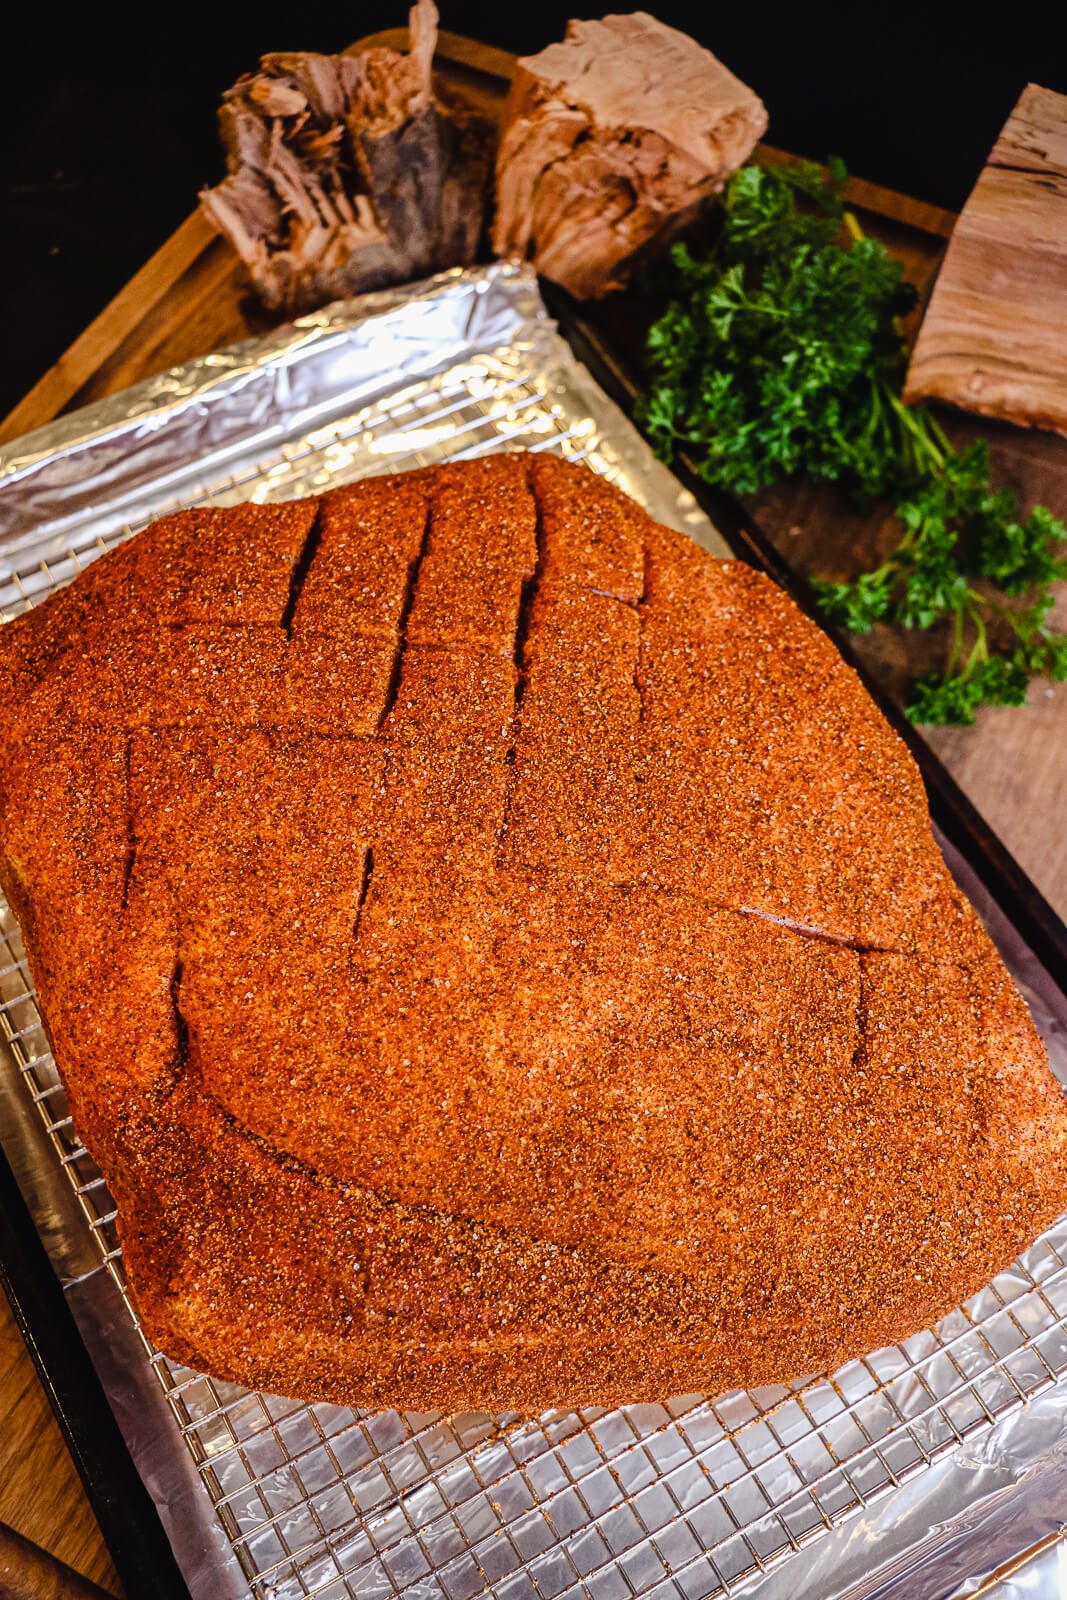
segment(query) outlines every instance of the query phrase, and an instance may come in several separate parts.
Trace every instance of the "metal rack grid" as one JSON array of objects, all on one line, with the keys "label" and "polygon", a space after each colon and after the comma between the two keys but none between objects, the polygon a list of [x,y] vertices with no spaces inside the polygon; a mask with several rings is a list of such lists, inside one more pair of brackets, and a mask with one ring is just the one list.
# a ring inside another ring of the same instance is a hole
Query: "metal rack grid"
[{"label": "metal rack grid", "polygon": [[[665,1405],[548,1414],[536,1420],[360,1413],[250,1393],[181,1368],[141,1340],[213,1507],[257,1600],[407,1596],[462,1600],[488,1592],[507,1600],[621,1600],[650,1594],[690,1600],[728,1594],[756,1573],[768,1573],[827,1529],[885,1495],[1067,1373],[1067,1221],[1051,1230],[1008,1272],[939,1326],[822,1379],[708,1400],[693,1395]],[[601,453],[595,425],[554,402],[549,385],[524,379],[498,356],[475,358],[432,386],[422,382],[279,450],[275,458],[153,510],[153,516],[185,504],[279,499],[323,489],[367,471],[432,463],[506,447],[554,449],[615,476],[612,452]],[[108,1271],[129,1309],[111,1197],[75,1133],[38,1013],[17,925],[5,906],[0,917],[0,1025],[11,1068],[36,1105]],[[135,527],[126,524],[105,541],[87,531],[62,560],[17,571],[0,598],[8,616],[29,606]]]}]

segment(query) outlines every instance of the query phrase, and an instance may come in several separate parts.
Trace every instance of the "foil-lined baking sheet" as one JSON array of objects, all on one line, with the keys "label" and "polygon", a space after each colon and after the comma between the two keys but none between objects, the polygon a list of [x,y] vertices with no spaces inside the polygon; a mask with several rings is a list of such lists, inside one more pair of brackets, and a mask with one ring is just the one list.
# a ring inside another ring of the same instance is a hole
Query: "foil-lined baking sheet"
[{"label": "foil-lined baking sheet", "polygon": [[[487,1593],[505,1600],[698,1600],[756,1594],[763,1600],[941,1600],[978,1592],[1015,1596],[1061,1593],[1064,1548],[1057,1540],[1067,1506],[1067,1220],[1049,1230],[1007,1273],[940,1324],[824,1378],[709,1398],[690,1396],[615,1411],[551,1412],[538,1419],[363,1413],[247,1392],[177,1366],[143,1340],[126,1293],[110,1195],[75,1133],[38,1014],[18,929],[5,907],[0,916],[0,1135],[139,1469],[158,1506],[194,1600],[351,1600],[362,1597],[468,1600]],[[721,537],[558,338],[529,272],[509,264],[446,274],[412,290],[387,292],[329,308],[267,337],[180,367],[55,423],[0,452],[0,612],[15,616],[150,518],[185,504],[285,499],[373,473],[512,448],[550,450],[584,461],[715,553],[728,554]],[[1067,1081],[1067,1004],[1005,917],[946,844],[950,867],[980,909],[1031,1006],[1061,1079]],[[988,1589],[987,1576],[1014,1562],[1015,1571]]]}]

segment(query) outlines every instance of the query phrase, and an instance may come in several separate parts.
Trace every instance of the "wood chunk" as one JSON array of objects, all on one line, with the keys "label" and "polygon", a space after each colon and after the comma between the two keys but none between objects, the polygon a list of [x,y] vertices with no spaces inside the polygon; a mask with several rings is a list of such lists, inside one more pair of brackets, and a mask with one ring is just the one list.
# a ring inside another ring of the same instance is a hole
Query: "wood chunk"
[{"label": "wood chunk", "polygon": [[411,51],[405,54],[377,46],[353,56],[281,53],[264,56],[258,72],[245,76],[225,95],[219,124],[230,176],[200,196],[205,213],[241,255],[258,295],[268,307],[292,313],[373,288],[409,280],[473,260],[481,236],[493,130],[463,107],[446,103],[431,81],[438,13],[431,0],[416,0],[410,15]]},{"label": "wood chunk", "polygon": [[518,62],[506,108],[497,162],[497,212],[492,241],[497,254],[532,258],[539,271],[580,298],[598,297],[627,283],[637,261],[657,249],[687,225],[749,155],[768,123],[760,100],[698,43],[643,12],[570,23],[565,40]]},{"label": "wood chunk", "polygon": [[990,164],[1023,172],[1044,173],[1061,177],[1067,174],[1067,96],[1029,83],[1001,132],[990,156]]},{"label": "wood chunk", "polygon": [[1000,136],[953,232],[913,353],[905,390],[907,400],[940,399],[966,409],[1067,435],[1067,96],[1031,84],[1026,88]]}]

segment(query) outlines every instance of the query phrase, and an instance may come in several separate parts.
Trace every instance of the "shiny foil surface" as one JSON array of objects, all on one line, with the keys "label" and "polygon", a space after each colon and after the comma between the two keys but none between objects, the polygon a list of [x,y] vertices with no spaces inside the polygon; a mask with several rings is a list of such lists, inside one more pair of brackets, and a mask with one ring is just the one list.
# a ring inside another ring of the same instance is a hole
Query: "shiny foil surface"
[{"label": "shiny foil surface", "polygon": [[[760,1600],[940,1600],[980,1593],[1008,1600],[1067,1594],[1067,1558],[1058,1535],[1067,1512],[1067,1219],[1053,1227],[992,1285],[938,1325],[832,1374],[763,1390],[537,1418],[361,1413],[248,1392],[181,1368],[145,1343],[126,1292],[109,1193],[74,1129],[42,1028],[15,918],[0,915],[0,1135],[140,1472],[155,1500],[195,1600],[347,1600],[405,1595],[422,1600],[691,1599],[758,1594]],[[336,305],[262,338],[171,370],[24,437],[0,452],[0,615],[16,616],[104,550],[156,516],[184,505],[292,498],[366,475],[510,448],[556,451],[602,472],[665,521],[725,556],[726,543],[560,340],[527,269],[501,263]],[[1010,924],[946,843],[949,865],[980,911],[1029,1002],[1060,1078],[1067,1082],[1067,1003]]]}]

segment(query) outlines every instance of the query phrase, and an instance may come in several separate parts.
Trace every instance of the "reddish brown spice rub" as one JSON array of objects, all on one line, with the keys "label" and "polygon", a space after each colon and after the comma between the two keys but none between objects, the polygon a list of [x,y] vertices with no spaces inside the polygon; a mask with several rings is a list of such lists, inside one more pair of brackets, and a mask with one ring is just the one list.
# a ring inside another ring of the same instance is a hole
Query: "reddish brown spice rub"
[{"label": "reddish brown spice rub", "polygon": [[422,1410],[618,1403],[802,1376],[906,1335],[977,1289],[1058,1214],[1067,1199],[1067,1116],[1024,1005],[933,845],[919,775],[849,669],[775,585],[738,563],[716,561],[586,471],[546,457],[511,456],[365,482],[312,501],[188,512],[159,521],[0,635],[0,854],[77,1124],[115,1193],[127,1269],[147,1331],[169,1354],[220,1376],[303,1397]]}]

